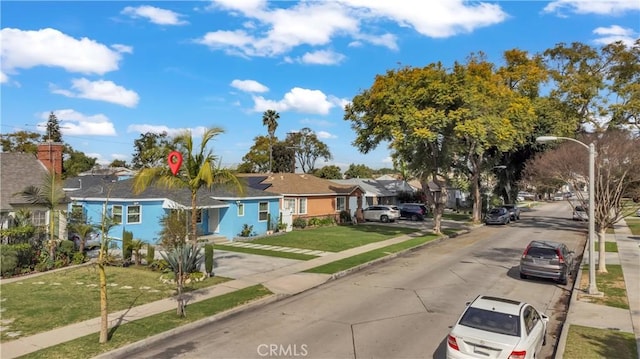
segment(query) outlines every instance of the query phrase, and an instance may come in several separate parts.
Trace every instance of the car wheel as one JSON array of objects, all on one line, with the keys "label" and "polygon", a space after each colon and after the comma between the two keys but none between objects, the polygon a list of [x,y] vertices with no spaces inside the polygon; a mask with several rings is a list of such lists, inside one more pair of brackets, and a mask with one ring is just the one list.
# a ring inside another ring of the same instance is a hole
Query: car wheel
[{"label": "car wheel", "polygon": [[546,338],[547,334],[546,329],[543,336],[543,340],[542,344],[543,346],[546,345]]},{"label": "car wheel", "polygon": [[385,223],[389,222],[389,217],[385,215],[382,215],[380,218],[381,222]]},{"label": "car wheel", "polygon": [[526,279],[528,278],[527,275],[523,274],[525,273],[520,272],[520,278],[522,279]]},{"label": "car wheel", "polygon": [[568,283],[568,279],[566,274],[565,276],[561,277],[559,281],[559,284],[563,285],[567,285]]},{"label": "car wheel", "polygon": [[418,216],[414,214],[412,215],[411,216],[411,221],[416,221],[418,220]]}]

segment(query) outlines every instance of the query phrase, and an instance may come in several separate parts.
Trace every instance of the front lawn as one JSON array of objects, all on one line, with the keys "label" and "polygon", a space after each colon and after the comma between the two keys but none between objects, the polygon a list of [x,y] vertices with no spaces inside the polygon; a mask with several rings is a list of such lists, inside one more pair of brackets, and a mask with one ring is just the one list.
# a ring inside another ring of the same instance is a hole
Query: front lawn
[{"label": "front lawn", "polygon": [[174,309],[110,328],[110,338],[106,344],[99,344],[99,333],[95,333],[23,356],[22,358],[63,359],[81,359],[94,357],[99,354],[114,350],[124,346],[152,336],[214,315],[222,312],[259,299],[272,294],[267,288],[261,285],[255,285],[216,297],[189,304],[187,310],[187,316],[183,318],[178,317]]},{"label": "front lawn", "polygon": [[640,217],[632,218],[634,217],[629,217],[625,219],[625,220],[633,235],[640,235]]},{"label": "front lawn", "polygon": [[384,225],[364,224],[352,226],[332,226],[307,229],[300,229],[280,235],[263,237],[252,241],[253,243],[297,248],[318,250],[330,252],[338,252],[376,242],[416,232],[416,229]]},{"label": "front lawn", "polygon": [[587,327],[575,325],[570,325],[563,358],[568,359],[599,359],[603,358],[622,359],[636,359],[637,355],[636,342],[634,334],[608,329],[603,329]]},{"label": "front lawn", "polygon": [[[595,297],[589,296],[587,297],[591,302],[624,309],[629,309],[628,301],[624,279],[621,265],[608,265],[606,266],[608,273],[596,273],[596,285],[599,291],[604,293],[603,297]],[[588,269],[583,269],[581,279],[580,288],[586,291],[588,287]]]},{"label": "front lawn", "polygon": [[[1,332],[0,341],[7,341],[90,319],[100,316],[99,281],[97,267],[89,265],[49,273],[2,285],[0,295],[3,321],[10,321]],[[108,307],[111,313],[166,298],[174,295],[176,285],[160,282],[161,273],[133,266],[125,268],[119,267],[107,267]],[[195,282],[186,286],[185,290],[193,290],[210,286],[229,280],[223,277],[212,277],[200,282]]]}]

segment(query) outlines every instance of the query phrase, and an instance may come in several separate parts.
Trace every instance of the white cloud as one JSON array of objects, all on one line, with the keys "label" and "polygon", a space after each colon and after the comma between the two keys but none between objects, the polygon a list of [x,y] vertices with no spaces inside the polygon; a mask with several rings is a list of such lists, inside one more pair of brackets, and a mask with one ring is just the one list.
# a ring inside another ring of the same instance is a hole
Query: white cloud
[{"label": "white cloud", "polygon": [[[505,20],[508,16],[498,4],[483,2],[470,3],[462,0],[446,0],[417,2],[413,0],[380,1],[360,0],[339,0],[328,2],[300,2],[291,6],[280,8],[269,8],[270,3],[260,0],[247,1],[217,0],[212,3],[215,8],[229,11],[238,17],[243,16],[250,19],[241,29],[211,31],[195,41],[214,49],[221,49],[229,54],[245,56],[277,56],[285,54],[299,46],[325,46],[337,37],[351,38],[350,47],[366,43],[398,50],[397,37],[390,33],[380,33],[379,22],[384,21],[391,21],[402,27],[408,27],[425,36],[439,38],[449,37],[499,23]],[[312,55],[308,61],[318,61]],[[291,58],[287,58],[285,62],[292,62]]]},{"label": "white cloud", "polygon": [[121,54],[117,51],[113,51],[107,46],[87,38],[76,39],[54,29],[48,28],[35,31],[27,31],[11,28],[5,28],[0,31],[0,40],[2,44],[1,55],[3,72],[10,72],[15,69],[27,69],[38,66],[60,67],[70,72],[101,75],[118,69]]},{"label": "white cloud", "polygon": [[333,65],[338,64],[343,61],[346,57],[342,54],[329,50],[317,50],[319,51],[305,53],[299,60],[303,63],[309,64],[326,65]]},{"label": "white cloud", "polygon": [[139,101],[139,97],[136,92],[117,85],[111,81],[100,80],[96,81],[91,81],[85,78],[72,79],[72,90],[66,90],[53,87],[51,92],[69,97],[89,99],[108,102],[132,108],[136,106]]},{"label": "white cloud", "polygon": [[8,82],[8,77],[4,72],[0,71],[0,83],[4,83]]},{"label": "white cloud", "polygon": [[244,92],[256,92],[261,93],[269,91],[269,88],[258,82],[253,80],[238,80],[236,79],[231,82],[231,86],[240,90]]},{"label": "white cloud", "polygon": [[609,27],[599,27],[593,30],[593,33],[600,36],[600,37],[594,40],[595,44],[606,45],[617,41],[621,41],[624,45],[628,47],[632,47],[635,41],[639,34],[632,29],[628,28],[624,28],[617,25],[613,25]]},{"label": "white cloud", "polygon": [[111,45],[111,47],[120,53],[127,53],[132,54],[133,52],[133,47],[127,45],[119,44],[115,44]]},{"label": "white cloud", "polygon": [[142,6],[135,7],[127,6],[121,12],[122,14],[127,15],[133,18],[145,18],[154,24],[163,25],[184,25],[189,23],[181,19],[184,15],[168,10],[146,5]]},{"label": "white cloud", "polygon": [[317,133],[316,131],[316,136],[320,139],[333,139],[337,138],[337,136],[326,131],[318,131]]},{"label": "white cloud", "polygon": [[629,11],[635,11],[640,10],[640,1],[636,0],[600,0],[596,1],[574,0],[557,0],[549,3],[544,9],[545,12],[554,12],[562,16],[562,10],[566,10],[580,14],[597,14],[601,15],[616,14],[620,14]]},{"label": "white cloud", "polygon": [[132,124],[127,127],[127,132],[130,133],[155,133],[159,134],[165,132],[171,137],[175,136],[186,131],[191,131],[193,137],[196,138],[202,135],[206,131],[206,127],[200,126],[193,128],[171,128],[167,126],[163,125],[137,124]]},{"label": "white cloud", "polygon": [[335,106],[322,91],[306,89],[295,87],[285,94],[284,98],[278,101],[268,100],[260,96],[254,96],[254,106],[253,110],[257,112],[262,112],[271,109],[279,112],[292,111],[303,113],[320,114],[327,114]]},{"label": "white cloud", "polygon": [[[60,123],[61,132],[65,135],[89,135],[112,136],[116,136],[116,131],[112,121],[104,114],[88,115],[78,112],[72,109],[64,109],[53,111]],[[49,112],[43,112],[38,116],[44,121],[39,124],[39,128],[46,128],[46,121],[49,116]]]}]

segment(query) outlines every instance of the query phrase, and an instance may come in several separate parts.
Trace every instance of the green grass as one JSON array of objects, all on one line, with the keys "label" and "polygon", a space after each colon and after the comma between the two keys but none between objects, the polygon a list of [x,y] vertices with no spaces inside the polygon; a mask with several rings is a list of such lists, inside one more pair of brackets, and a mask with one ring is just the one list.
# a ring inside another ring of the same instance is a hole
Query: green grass
[{"label": "green grass", "polygon": [[389,226],[383,225],[363,224],[355,226],[334,226],[292,231],[282,235],[265,237],[254,240],[252,243],[318,250],[332,252],[339,252],[348,249],[365,245],[371,243],[381,241],[402,235],[416,232],[416,229]]},{"label": "green grass", "polygon": [[353,256],[312,268],[306,271],[310,273],[332,274],[349,269],[382,257],[424,244],[437,238],[438,236],[431,234],[410,239],[402,242],[377,249]]},{"label": "green grass", "polygon": [[187,316],[183,318],[177,317],[175,309],[110,328],[110,340],[104,344],[99,344],[99,333],[95,333],[23,356],[22,358],[63,359],[86,359],[110,351],[172,329],[213,315],[272,294],[269,290],[260,284],[216,297],[187,305]]},{"label": "green grass", "polygon": [[[618,252],[618,250],[617,243],[612,241],[605,241],[605,252]],[[593,245],[597,253],[599,246],[599,245],[600,244],[596,243]]]},{"label": "green grass", "polygon": [[318,257],[316,256],[307,254],[276,251],[262,249],[241,247],[216,244],[215,249],[223,250],[227,251],[254,254],[268,256],[284,258],[300,260],[308,260],[313,259]]},{"label": "green grass", "polygon": [[568,359],[599,359],[603,358],[620,359],[637,359],[636,339],[633,333],[629,333],[612,330],[587,327],[574,325],[570,325],[566,342],[563,358]]},{"label": "green grass", "polygon": [[445,212],[442,216],[443,219],[466,222],[471,220],[471,215],[464,213]]},{"label": "green grass", "polygon": [[626,218],[625,220],[633,235],[640,235],[640,217],[636,217],[638,218]]},{"label": "green grass", "polygon": [[[608,273],[596,273],[596,285],[599,291],[604,293],[604,297],[589,297],[591,302],[624,309],[629,309],[628,301],[622,269],[621,265],[608,265],[606,266]],[[582,276],[584,285],[581,287],[586,289],[588,283],[583,279],[588,278],[588,269],[583,269]]]},{"label": "green grass", "polygon": [[[0,340],[5,341],[16,339],[8,336],[8,332],[21,332],[20,336],[27,336],[100,316],[99,281],[97,268],[93,265],[70,268],[66,270],[49,273],[2,285],[0,295],[3,319],[14,319],[1,333]],[[108,303],[110,313],[173,296],[175,292],[175,285],[163,283],[159,280],[161,273],[134,266],[125,268],[119,267],[107,267]],[[200,282],[191,283],[184,288],[188,291],[203,288],[229,280],[223,277],[212,277]]]}]

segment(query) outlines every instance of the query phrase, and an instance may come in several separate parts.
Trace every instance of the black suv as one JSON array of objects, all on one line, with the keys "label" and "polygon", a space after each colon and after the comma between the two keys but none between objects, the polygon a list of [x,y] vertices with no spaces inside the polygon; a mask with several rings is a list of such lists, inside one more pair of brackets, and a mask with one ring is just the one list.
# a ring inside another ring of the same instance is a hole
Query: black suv
[{"label": "black suv", "polygon": [[422,221],[426,216],[428,212],[427,208],[424,204],[414,203],[404,203],[397,206],[400,210],[400,217],[403,218],[409,219],[413,221]]}]

